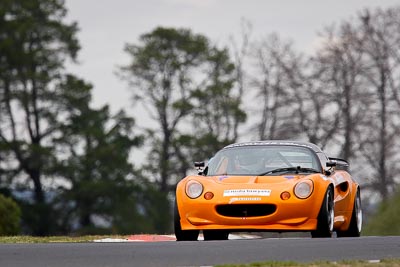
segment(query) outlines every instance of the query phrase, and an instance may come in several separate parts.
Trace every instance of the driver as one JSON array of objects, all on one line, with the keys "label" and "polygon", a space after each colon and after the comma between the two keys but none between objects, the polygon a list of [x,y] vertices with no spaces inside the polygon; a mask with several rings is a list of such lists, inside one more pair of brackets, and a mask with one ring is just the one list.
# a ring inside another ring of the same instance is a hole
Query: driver
[{"label": "driver", "polygon": [[243,153],[238,155],[237,155],[235,159],[235,168],[236,170],[247,171],[243,174],[255,174],[259,172],[261,170],[263,170],[264,165],[265,165],[263,156],[258,153]]}]

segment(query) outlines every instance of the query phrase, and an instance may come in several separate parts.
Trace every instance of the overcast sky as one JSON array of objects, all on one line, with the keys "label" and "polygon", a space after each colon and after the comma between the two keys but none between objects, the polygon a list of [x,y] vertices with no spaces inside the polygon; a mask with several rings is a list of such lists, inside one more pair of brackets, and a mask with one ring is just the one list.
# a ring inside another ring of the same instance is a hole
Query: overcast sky
[{"label": "overcast sky", "polygon": [[[216,43],[222,45],[228,45],[230,35],[239,35],[241,18],[245,18],[253,24],[253,37],[261,37],[276,31],[283,38],[293,40],[297,49],[304,52],[311,51],[317,38],[317,33],[327,26],[355,16],[362,8],[389,7],[399,4],[399,0],[269,0],[66,0],[66,6],[68,10],[68,20],[77,22],[80,29],[78,36],[82,48],[78,57],[79,65],[68,65],[67,69],[80,77],[93,84],[94,106],[109,104],[113,111],[129,107],[129,99],[130,95],[125,82],[120,80],[115,74],[118,65],[126,65],[129,59],[123,51],[125,43],[137,43],[140,35],[151,31],[157,26],[180,27],[190,28],[195,33],[203,34]],[[140,114],[134,114],[140,124]]]}]

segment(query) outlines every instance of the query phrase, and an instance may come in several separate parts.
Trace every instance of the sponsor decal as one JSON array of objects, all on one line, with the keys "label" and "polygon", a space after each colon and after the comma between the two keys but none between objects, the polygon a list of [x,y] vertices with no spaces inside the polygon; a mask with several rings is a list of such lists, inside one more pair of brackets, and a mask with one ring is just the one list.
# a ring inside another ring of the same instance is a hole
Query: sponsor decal
[{"label": "sponsor decal", "polygon": [[292,179],[296,177],[294,176],[284,176],[284,178],[288,179]]},{"label": "sponsor decal", "polygon": [[224,190],[223,197],[229,196],[227,197],[232,196],[270,196],[271,192],[271,190],[267,189],[231,189],[229,190]]},{"label": "sponsor decal", "polygon": [[251,197],[245,198],[233,197],[235,198],[231,198],[229,202],[229,204],[233,203],[237,201],[261,201],[261,198],[259,197]]},{"label": "sponsor decal", "polygon": [[221,176],[217,179],[220,181],[224,181],[223,180],[229,177],[227,176]]}]

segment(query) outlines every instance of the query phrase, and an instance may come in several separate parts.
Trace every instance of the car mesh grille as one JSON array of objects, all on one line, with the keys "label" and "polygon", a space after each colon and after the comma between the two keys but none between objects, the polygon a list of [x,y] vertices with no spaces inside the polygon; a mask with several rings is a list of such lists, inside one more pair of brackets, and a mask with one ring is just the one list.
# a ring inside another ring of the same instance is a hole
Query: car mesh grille
[{"label": "car mesh grille", "polygon": [[224,216],[231,217],[253,217],[270,215],[276,211],[276,206],[271,204],[230,204],[228,205],[218,205],[216,208],[217,213]]}]

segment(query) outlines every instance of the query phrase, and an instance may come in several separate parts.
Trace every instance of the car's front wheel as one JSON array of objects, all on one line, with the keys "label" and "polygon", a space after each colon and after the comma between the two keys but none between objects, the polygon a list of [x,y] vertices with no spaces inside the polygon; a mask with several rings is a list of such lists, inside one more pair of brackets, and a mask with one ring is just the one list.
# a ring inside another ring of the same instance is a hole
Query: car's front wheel
[{"label": "car's front wheel", "polygon": [[315,238],[323,238],[332,237],[333,228],[334,222],[334,198],[333,191],[331,187],[329,187],[326,192],[317,220],[318,220],[317,225],[317,229],[311,232],[312,237]]},{"label": "car's front wheel", "polygon": [[362,224],[362,216],[361,199],[360,192],[358,189],[357,194],[354,203],[353,208],[352,215],[350,223],[348,230],[344,231],[337,231],[337,237],[359,237],[361,232]]},{"label": "car's front wheel", "polygon": [[199,231],[197,230],[182,230],[181,227],[180,221],[180,217],[176,201],[175,200],[174,215],[174,228],[175,234],[177,241],[195,241],[198,239]]}]

